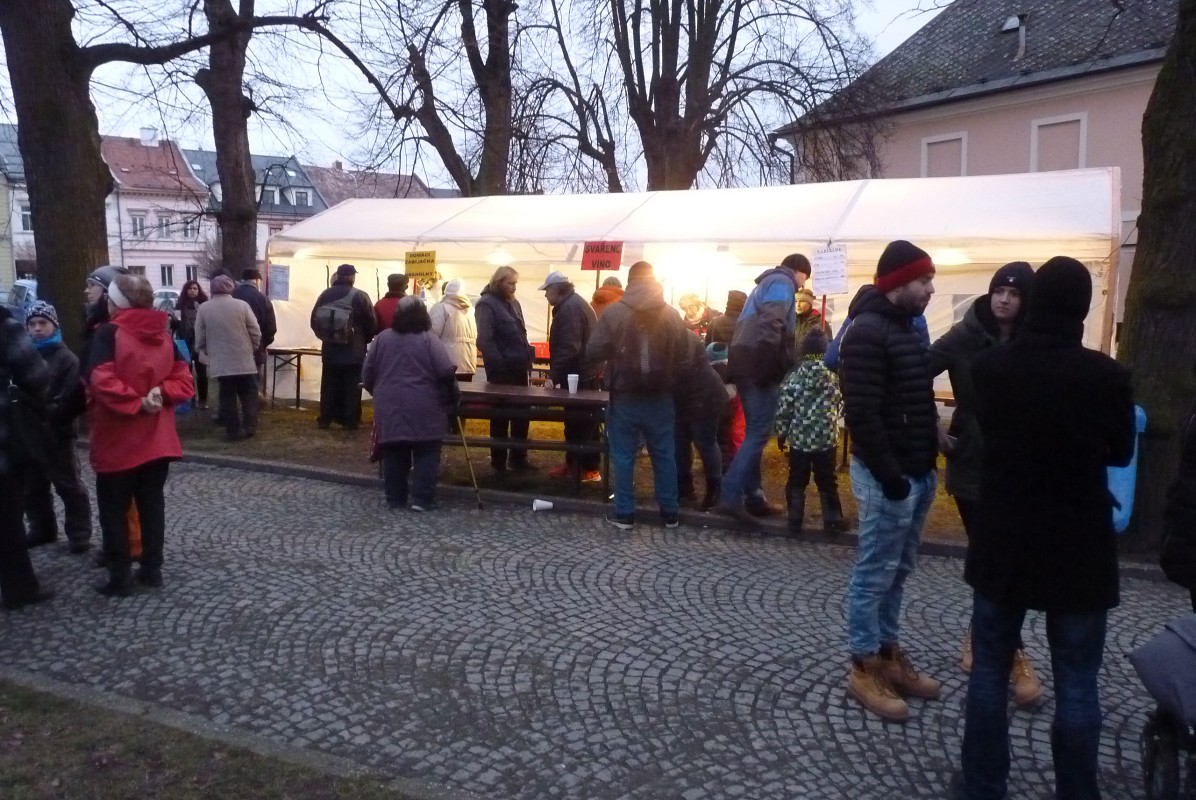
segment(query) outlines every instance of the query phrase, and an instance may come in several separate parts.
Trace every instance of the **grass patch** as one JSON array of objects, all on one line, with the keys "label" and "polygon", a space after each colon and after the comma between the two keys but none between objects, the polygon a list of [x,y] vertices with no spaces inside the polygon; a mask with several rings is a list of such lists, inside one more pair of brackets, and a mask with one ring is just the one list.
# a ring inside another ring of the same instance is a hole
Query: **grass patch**
[{"label": "grass patch", "polygon": [[[352,433],[335,426],[326,432],[317,429],[315,407],[296,408],[280,400],[276,408],[263,404],[256,436],[250,440],[232,443],[224,441],[224,430],[210,422],[211,411],[196,411],[179,418],[179,429],[186,451],[244,456],[376,476],[378,466],[367,461],[372,409],[367,401],[362,428]],[[543,473],[563,460],[563,454],[532,451],[531,460],[542,468],[539,472],[494,474],[489,468],[489,451],[470,448],[470,457],[480,488],[526,493],[530,498],[562,496],[605,501],[601,484],[584,484],[576,495],[571,482],[551,479]],[[923,533],[928,538],[963,541],[962,525],[953,501],[942,489],[941,481]],[[766,491],[774,503],[783,504],[788,468],[786,457],[773,446],[768,446],[762,460],[762,475]],[[463,448],[447,447],[443,450],[440,483],[466,487],[472,485]],[[637,497],[642,504],[653,506],[650,461],[641,453],[636,469]],[[839,473],[839,492],[847,518],[855,520],[856,508],[847,473]],[[807,489],[806,528],[821,526],[820,506],[813,483]],[[531,423],[531,438],[563,439],[562,423]],[[465,427],[468,435],[487,436],[489,423],[483,420],[468,420]],[[695,458],[695,482],[702,487],[700,460]]]},{"label": "grass patch", "polygon": [[214,741],[165,726],[0,681],[0,797],[11,800],[154,798],[158,800],[206,800],[212,798],[252,798],[264,800],[404,800],[405,794],[373,777],[341,778]]}]

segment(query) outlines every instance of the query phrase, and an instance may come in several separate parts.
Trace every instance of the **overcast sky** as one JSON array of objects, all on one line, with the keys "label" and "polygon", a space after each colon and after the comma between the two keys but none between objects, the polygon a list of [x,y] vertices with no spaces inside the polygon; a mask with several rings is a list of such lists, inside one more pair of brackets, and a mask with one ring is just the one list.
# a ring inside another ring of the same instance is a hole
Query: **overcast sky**
[{"label": "overcast sky", "polygon": [[[356,150],[360,147],[352,132],[343,127],[300,114],[295,115],[308,120],[307,126],[300,132],[289,131],[257,115],[251,121],[250,135],[253,152],[260,154],[283,155],[298,153],[305,162],[328,165],[337,158],[351,164]],[[212,137],[206,119],[193,118],[190,123],[176,123],[150,101],[132,104],[107,100],[101,87],[95,93],[102,134],[136,136],[142,126],[157,126],[160,134],[174,139],[185,147],[212,147]],[[932,19],[946,0],[855,0],[860,31],[873,40],[879,58],[889,52]],[[108,80],[121,85],[128,79],[127,67],[108,67],[96,74],[97,83]],[[319,115],[331,120],[347,118],[347,109],[331,110]],[[443,183],[434,176],[430,176],[433,186]],[[324,109],[313,109],[317,114]]]}]

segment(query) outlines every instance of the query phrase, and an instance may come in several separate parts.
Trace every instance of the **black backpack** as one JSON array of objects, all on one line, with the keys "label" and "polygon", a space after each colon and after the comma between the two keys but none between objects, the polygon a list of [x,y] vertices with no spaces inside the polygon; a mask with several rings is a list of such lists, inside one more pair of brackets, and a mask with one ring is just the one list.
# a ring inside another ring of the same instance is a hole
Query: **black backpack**
[{"label": "black backpack", "polygon": [[661,308],[648,311],[633,311],[622,331],[611,367],[614,390],[636,394],[656,394],[673,392],[675,384],[675,360],[673,350],[673,332],[662,317]]},{"label": "black backpack", "polygon": [[353,303],[357,290],[351,288],[344,296],[316,308],[313,314],[313,331],[322,342],[332,344],[351,344],[356,333],[355,326]]}]

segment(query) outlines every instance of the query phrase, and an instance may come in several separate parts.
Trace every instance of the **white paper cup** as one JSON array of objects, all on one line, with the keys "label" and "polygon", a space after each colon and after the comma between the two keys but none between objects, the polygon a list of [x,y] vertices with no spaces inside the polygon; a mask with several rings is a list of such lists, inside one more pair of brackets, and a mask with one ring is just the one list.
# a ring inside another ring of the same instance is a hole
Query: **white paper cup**
[{"label": "white paper cup", "polygon": [[569,374],[567,377],[568,390],[571,395],[577,393],[579,384],[579,374]]},{"label": "white paper cup", "polygon": [[534,499],[532,505],[533,511],[545,511],[553,509],[553,502],[541,499]]}]

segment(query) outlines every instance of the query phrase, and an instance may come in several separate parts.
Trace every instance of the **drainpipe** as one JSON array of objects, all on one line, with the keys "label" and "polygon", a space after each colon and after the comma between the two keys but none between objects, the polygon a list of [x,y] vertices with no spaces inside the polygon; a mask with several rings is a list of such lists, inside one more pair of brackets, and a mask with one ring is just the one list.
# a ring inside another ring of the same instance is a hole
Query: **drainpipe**
[{"label": "drainpipe", "polygon": [[117,226],[120,266],[127,268],[125,261],[124,238],[120,199],[121,193],[119,181],[117,183],[115,189],[117,218],[116,222]]},{"label": "drainpipe", "polygon": [[773,134],[768,137],[768,143],[771,149],[780,154],[788,159],[790,168],[788,184],[795,184],[795,179],[796,161],[794,152],[780,147],[779,142],[779,135]]}]

